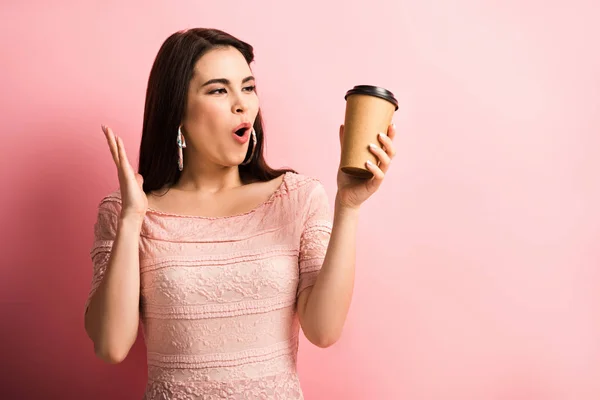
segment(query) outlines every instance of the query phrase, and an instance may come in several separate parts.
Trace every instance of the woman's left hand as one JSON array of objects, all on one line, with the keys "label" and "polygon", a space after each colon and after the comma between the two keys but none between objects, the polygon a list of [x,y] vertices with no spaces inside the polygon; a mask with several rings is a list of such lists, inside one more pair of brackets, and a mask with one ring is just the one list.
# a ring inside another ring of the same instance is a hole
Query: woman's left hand
[{"label": "woman's left hand", "polygon": [[[361,179],[352,177],[346,174],[339,169],[337,177],[338,191],[336,201],[337,205],[349,208],[358,209],[364,201],[379,189],[389,168],[390,164],[396,153],[395,149],[392,142],[396,134],[396,129],[393,124],[388,127],[387,135],[381,132],[378,136],[379,142],[379,146],[370,146],[370,151],[375,155],[379,162],[379,165],[367,162],[366,167],[373,173],[373,177],[369,179]],[[342,143],[344,130],[343,124],[340,128],[340,143]]]}]

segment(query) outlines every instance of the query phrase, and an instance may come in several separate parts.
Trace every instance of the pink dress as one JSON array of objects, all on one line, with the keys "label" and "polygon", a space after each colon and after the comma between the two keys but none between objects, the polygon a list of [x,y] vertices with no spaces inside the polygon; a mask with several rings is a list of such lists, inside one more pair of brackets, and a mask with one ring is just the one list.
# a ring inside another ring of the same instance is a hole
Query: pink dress
[{"label": "pink dress", "polygon": [[[234,216],[213,218],[176,215],[149,210],[143,223],[140,238],[140,306],[144,337],[147,349],[148,379],[144,399],[283,399],[290,400],[303,399],[296,368],[299,332],[296,304],[298,293],[313,284],[322,265],[331,233],[332,221],[326,192],[319,180],[288,172],[278,189],[266,202],[249,212]],[[90,298],[102,280],[115,235],[121,202],[118,191],[102,199],[100,204],[91,254],[94,268]]]}]

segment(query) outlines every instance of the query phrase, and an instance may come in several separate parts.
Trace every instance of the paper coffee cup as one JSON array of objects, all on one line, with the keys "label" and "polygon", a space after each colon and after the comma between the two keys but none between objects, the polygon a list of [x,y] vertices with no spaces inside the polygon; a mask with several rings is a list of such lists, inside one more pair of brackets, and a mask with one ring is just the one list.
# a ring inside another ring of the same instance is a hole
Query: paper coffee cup
[{"label": "paper coffee cup", "polygon": [[379,159],[368,149],[371,143],[381,146],[378,136],[379,131],[386,135],[394,113],[398,108],[398,103],[392,92],[380,87],[365,85],[358,85],[347,92],[345,98],[347,102],[345,111],[344,134],[342,144],[341,160],[340,167],[343,172],[356,178],[370,178],[374,175],[366,168],[366,162],[370,161],[376,165]]}]

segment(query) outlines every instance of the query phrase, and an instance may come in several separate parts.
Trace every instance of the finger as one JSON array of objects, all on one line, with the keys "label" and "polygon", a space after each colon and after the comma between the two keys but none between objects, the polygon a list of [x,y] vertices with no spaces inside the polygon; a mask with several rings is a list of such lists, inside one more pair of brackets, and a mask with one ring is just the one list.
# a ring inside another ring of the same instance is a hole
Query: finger
[{"label": "finger", "polygon": [[390,158],[393,158],[396,154],[395,146],[394,146],[392,141],[392,137],[386,135],[382,133],[381,132],[378,136],[379,140],[383,146],[385,150],[385,151]]},{"label": "finger", "polygon": [[122,137],[117,137],[117,142],[119,158],[121,161],[121,170],[129,177],[133,172],[132,168],[128,160],[123,142],[121,138]]},{"label": "finger", "polygon": [[387,136],[392,140],[395,138],[397,131],[396,125],[393,122],[388,128]]},{"label": "finger", "polygon": [[112,130],[108,127],[103,125],[102,128],[104,132],[111,154],[117,166],[118,166],[120,162],[118,154],[118,150],[116,141],[116,137]]},{"label": "finger", "polygon": [[379,164],[380,169],[385,172],[388,168],[391,161],[390,157],[383,149],[378,146],[374,144],[370,144],[369,146],[369,150],[378,158],[380,165]]},{"label": "finger", "polygon": [[102,129],[104,133],[113,159],[117,167],[121,166],[120,165],[120,161],[119,159],[117,146],[114,134],[110,128],[103,125],[102,124]]},{"label": "finger", "polygon": [[372,172],[374,176],[373,179],[375,182],[377,186],[379,186],[383,180],[383,179],[385,175],[383,171],[376,165],[373,163],[367,160],[366,165],[367,169]]}]

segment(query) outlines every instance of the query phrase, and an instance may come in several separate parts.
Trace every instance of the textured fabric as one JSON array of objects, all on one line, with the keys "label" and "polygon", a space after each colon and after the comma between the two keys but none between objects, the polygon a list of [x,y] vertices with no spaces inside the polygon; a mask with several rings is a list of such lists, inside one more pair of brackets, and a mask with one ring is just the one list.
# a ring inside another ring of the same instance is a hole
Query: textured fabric
[{"label": "textured fabric", "polygon": [[[281,399],[294,400],[303,398],[296,370],[299,328],[296,307],[297,297],[301,290],[314,284],[323,262],[331,231],[331,215],[325,189],[318,180],[288,172],[278,189],[266,202],[249,212],[235,216],[214,218],[177,215],[150,210],[146,214],[140,236],[140,307],[144,338],[147,346],[148,380],[144,399]],[[121,204],[119,191],[103,198],[100,203],[93,247],[91,251],[94,269],[90,298],[102,280],[115,236]]]}]

